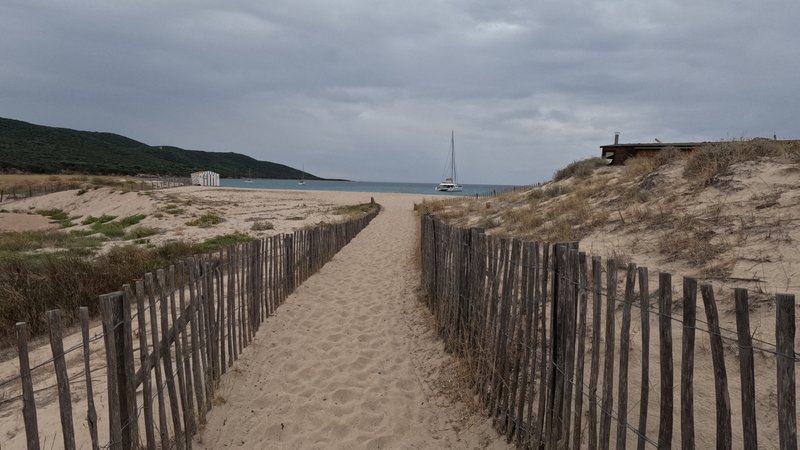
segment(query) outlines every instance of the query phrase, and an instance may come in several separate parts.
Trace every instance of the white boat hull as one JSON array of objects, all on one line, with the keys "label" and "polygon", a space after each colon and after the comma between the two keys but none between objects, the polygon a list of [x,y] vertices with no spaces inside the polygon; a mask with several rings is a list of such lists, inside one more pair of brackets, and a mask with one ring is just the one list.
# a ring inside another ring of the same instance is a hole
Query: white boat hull
[{"label": "white boat hull", "polygon": [[454,184],[440,184],[434,188],[436,191],[447,192],[458,192],[462,191],[462,186]]}]

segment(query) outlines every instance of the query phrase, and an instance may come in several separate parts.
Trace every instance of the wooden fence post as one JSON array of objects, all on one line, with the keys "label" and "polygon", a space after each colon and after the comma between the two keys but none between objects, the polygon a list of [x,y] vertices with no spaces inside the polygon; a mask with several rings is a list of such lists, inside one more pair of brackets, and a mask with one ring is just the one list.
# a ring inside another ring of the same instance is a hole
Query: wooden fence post
[{"label": "wooden fence post", "polygon": [[672,276],[668,273],[659,273],[659,334],[660,356],[660,391],[659,438],[658,443],[660,449],[671,449],[672,445],[673,423],[673,406],[674,402],[673,385],[673,359],[671,323],[672,295]]},{"label": "wooden fence post", "polygon": [[147,324],[145,312],[144,297],[145,296],[144,283],[142,280],[137,280],[135,284],[135,289],[137,308],[138,329],[140,357],[140,366],[143,373],[142,386],[143,384],[143,400],[146,444],[148,449],[156,447],[154,430],[153,403],[151,373],[152,367],[150,366],[149,357],[150,353],[148,349],[147,338]]},{"label": "wooden fence post", "polygon": [[99,304],[102,317],[107,365],[107,391],[109,414],[109,448],[123,448],[122,418],[123,410],[121,406],[119,393],[120,389],[117,378],[118,366],[122,364],[119,360],[122,356],[119,346],[123,343],[117,343],[115,329],[117,322],[114,312],[113,297],[120,293],[100,295]]},{"label": "wooden fence post", "polygon": [[716,406],[717,448],[722,449],[732,449],[731,422],[731,407],[724,356],[724,351],[719,324],[719,317],[713,291],[713,287],[709,284],[702,284],[701,292],[709,328],[715,384]]},{"label": "wooden fence post", "polygon": [[593,298],[592,309],[592,353],[590,363],[589,395],[588,442],[589,448],[597,448],[598,433],[597,394],[597,388],[599,373],[599,367],[602,314],[601,310],[602,306],[601,299],[602,294],[601,290],[602,286],[602,262],[600,257],[592,256],[592,294]]},{"label": "wooden fence post", "polygon": [[644,450],[646,442],[645,438],[647,431],[647,417],[648,413],[650,385],[649,378],[650,324],[650,308],[649,275],[647,267],[638,267],[639,283],[640,310],[642,355],[641,372],[640,401],[640,411],[638,429],[639,434],[637,442],[637,450]]},{"label": "wooden fence post", "polygon": [[776,297],[776,335],[777,373],[779,440],[781,449],[797,449],[796,408],[796,398],[795,365],[797,360],[794,349],[794,345],[796,331],[795,312],[795,295],[779,294]]},{"label": "wooden fence post", "polygon": [[636,280],[636,264],[629,263],[627,268],[622,320],[620,334],[620,347],[619,370],[618,388],[619,394],[617,413],[616,448],[622,450],[626,449],[627,414],[628,380],[630,337],[631,310],[634,300],[634,292]]},{"label": "wooden fence post", "polygon": [[120,372],[123,376],[120,387],[124,387],[125,403],[127,412],[126,416],[128,421],[128,425],[127,430],[123,430],[129,437],[132,448],[139,448],[138,420],[136,398],[136,392],[132,326],[131,306],[133,295],[130,285],[126,284],[123,287],[123,297],[118,299],[122,322],[122,326],[117,329],[118,337],[121,333],[122,338],[123,358],[122,357],[123,370]]},{"label": "wooden fence post", "polygon": [[16,333],[18,354],[20,365],[20,376],[23,394],[23,415],[26,433],[27,449],[39,449],[38,427],[35,402],[29,361],[27,323],[19,321],[16,325]]},{"label": "wooden fence post", "polygon": [[739,354],[741,385],[742,421],[743,431],[743,446],[747,449],[757,449],[757,431],[755,403],[755,389],[754,362],[752,344],[752,338],[750,333],[748,295],[747,289],[737,288],[735,292],[735,306],[738,342],[740,348]]},{"label": "wooden fence post", "polygon": [[600,433],[599,446],[602,448],[609,448],[610,442],[611,413],[613,404],[613,384],[615,341],[615,318],[616,298],[617,276],[617,260],[611,259],[607,261],[606,287],[607,291],[606,306],[606,349],[605,354],[601,411],[600,426]]},{"label": "wooden fence post", "polygon": [[62,428],[62,434],[65,450],[75,450],[75,440],[72,413],[72,407],[68,375],[65,360],[63,345],[61,318],[61,311],[58,309],[47,311],[47,316],[49,328],[49,334],[53,360],[57,381],[60,417]]},{"label": "wooden fence post", "polygon": [[84,373],[86,389],[87,405],[87,423],[89,430],[93,450],[98,450],[99,448],[97,429],[97,415],[94,402],[90,360],[91,350],[90,352],[89,321],[89,312],[87,307],[80,307],[79,312],[81,324],[84,364]]},{"label": "wooden fence post", "polygon": [[693,376],[694,372],[694,346],[695,340],[696,306],[697,285],[695,279],[684,277],[683,284],[683,328],[681,374],[681,445],[683,449],[695,449]]}]

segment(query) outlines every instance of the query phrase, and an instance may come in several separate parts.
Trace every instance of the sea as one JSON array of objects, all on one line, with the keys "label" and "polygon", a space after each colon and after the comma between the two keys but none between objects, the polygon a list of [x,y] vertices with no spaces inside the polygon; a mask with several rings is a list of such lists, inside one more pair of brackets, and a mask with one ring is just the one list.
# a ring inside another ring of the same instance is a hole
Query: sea
[{"label": "sea", "polygon": [[459,192],[441,192],[433,190],[437,183],[412,183],[390,182],[344,181],[326,181],[306,180],[305,185],[299,185],[297,180],[254,179],[250,182],[240,179],[221,179],[219,184],[223,187],[267,189],[312,190],[363,192],[399,193],[448,196],[471,196],[488,193],[505,191],[516,187],[511,185],[462,184],[463,190]]}]

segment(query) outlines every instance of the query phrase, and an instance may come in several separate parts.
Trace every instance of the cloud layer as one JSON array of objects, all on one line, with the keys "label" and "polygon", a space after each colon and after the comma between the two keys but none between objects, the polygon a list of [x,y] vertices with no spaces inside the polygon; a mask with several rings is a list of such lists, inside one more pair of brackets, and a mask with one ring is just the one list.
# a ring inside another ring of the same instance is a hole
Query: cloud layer
[{"label": "cloud layer", "polygon": [[620,130],[623,142],[681,141],[761,136],[800,137],[796,127],[800,92],[800,29],[796,25],[800,3],[791,1],[563,1],[373,1],[99,2],[95,1],[45,2],[26,0],[0,4],[0,115],[55,126],[118,132],[150,144],[246,153],[254,157],[306,168],[316,175],[364,180],[437,182],[443,168],[451,130],[455,130],[461,182],[525,184],[548,179],[554,170],[573,160],[595,155]]}]

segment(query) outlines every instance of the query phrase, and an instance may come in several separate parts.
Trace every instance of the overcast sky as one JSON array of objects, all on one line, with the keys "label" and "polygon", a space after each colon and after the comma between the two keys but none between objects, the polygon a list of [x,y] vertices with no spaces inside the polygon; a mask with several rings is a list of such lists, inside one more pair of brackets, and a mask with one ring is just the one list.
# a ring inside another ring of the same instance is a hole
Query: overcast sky
[{"label": "overcast sky", "polygon": [[0,6],[0,116],[53,126],[119,133],[150,144],[219,151],[232,151],[305,169],[320,176],[377,181],[438,182],[444,168],[451,130],[455,131],[460,182],[468,183],[528,184],[550,178],[554,170],[576,159],[599,155],[599,146],[612,142],[614,131],[622,131],[621,142],[708,140],[761,136],[800,138],[800,2],[716,0],[558,1],[300,1],[69,1],[3,0]]}]

